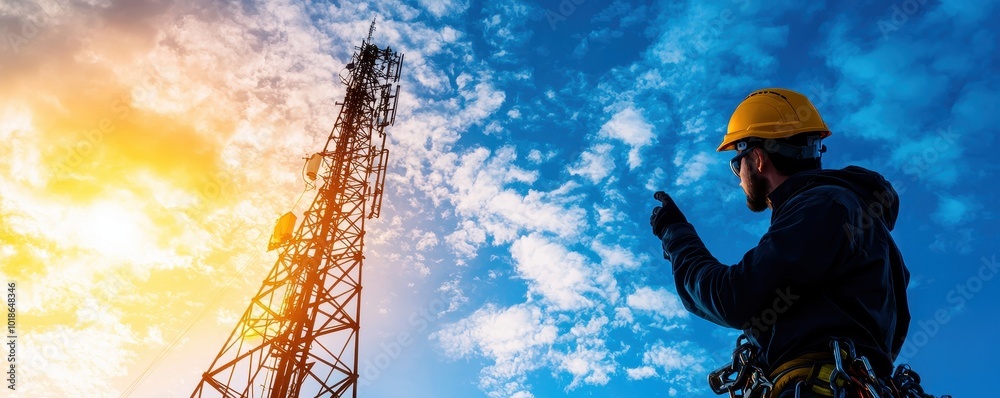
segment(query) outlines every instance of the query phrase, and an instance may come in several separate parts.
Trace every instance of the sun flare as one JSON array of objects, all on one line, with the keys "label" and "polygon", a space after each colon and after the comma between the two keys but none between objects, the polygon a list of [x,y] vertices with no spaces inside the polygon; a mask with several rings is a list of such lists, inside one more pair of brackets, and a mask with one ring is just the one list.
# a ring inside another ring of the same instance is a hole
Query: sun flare
[{"label": "sun flare", "polygon": [[111,260],[126,261],[140,261],[152,245],[149,217],[126,203],[114,200],[104,200],[73,210],[68,210],[59,221],[60,227],[55,229],[66,237],[66,242],[74,242],[78,247],[95,251],[103,257]]}]

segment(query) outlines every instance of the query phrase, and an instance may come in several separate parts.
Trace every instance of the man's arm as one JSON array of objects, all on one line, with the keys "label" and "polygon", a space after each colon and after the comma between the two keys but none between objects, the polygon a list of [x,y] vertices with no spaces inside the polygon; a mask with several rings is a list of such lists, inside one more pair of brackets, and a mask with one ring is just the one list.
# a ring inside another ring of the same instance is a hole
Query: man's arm
[{"label": "man's arm", "polygon": [[826,193],[810,193],[806,192],[789,200],[756,247],[747,252],[739,263],[731,266],[720,263],[711,254],[690,224],[679,223],[669,226],[663,235],[662,244],[665,256],[671,262],[678,294],[687,309],[696,315],[721,325],[739,329],[769,306],[779,290],[784,293],[794,286],[810,285],[820,281],[833,265],[842,263],[851,252],[844,226],[848,219],[848,211]]}]

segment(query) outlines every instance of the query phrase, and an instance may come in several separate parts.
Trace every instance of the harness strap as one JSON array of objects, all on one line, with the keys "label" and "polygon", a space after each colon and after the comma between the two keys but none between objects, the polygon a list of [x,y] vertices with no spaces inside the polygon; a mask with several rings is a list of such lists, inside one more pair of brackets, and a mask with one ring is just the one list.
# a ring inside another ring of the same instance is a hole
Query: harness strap
[{"label": "harness strap", "polygon": [[[833,392],[829,387],[834,374],[835,367],[831,353],[809,353],[786,362],[777,368],[770,374],[770,379],[774,381],[774,394],[778,394],[801,381],[814,392],[822,396],[833,397]],[[845,384],[844,380],[835,380],[836,385],[841,386]]]},{"label": "harness strap", "polygon": [[[733,351],[732,362],[710,373],[708,379],[711,389],[717,394],[729,394],[730,398],[772,398],[793,387],[797,398],[802,392],[804,387],[821,396],[843,398],[849,396],[863,398],[936,398],[925,393],[919,384],[920,377],[906,365],[899,365],[890,379],[877,377],[866,357],[857,355],[853,343],[847,339],[832,339],[830,351],[805,354],[781,364],[768,376],[757,361],[758,349],[744,334],[737,339],[737,348]],[[948,394],[940,398],[952,398]]]}]

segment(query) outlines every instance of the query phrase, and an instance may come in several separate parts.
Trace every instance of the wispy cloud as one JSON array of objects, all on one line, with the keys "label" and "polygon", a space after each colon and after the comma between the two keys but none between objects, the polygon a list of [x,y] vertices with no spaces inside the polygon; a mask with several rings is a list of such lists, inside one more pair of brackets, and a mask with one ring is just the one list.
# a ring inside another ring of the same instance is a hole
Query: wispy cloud
[{"label": "wispy cloud", "polygon": [[641,150],[652,143],[654,136],[651,126],[646,120],[639,111],[632,106],[628,106],[613,115],[609,121],[602,126],[599,132],[601,136],[619,140],[629,146],[628,161],[631,170],[641,165],[642,161],[641,154]]},{"label": "wispy cloud", "polygon": [[608,383],[611,377],[617,370],[616,354],[609,350],[606,343],[607,337],[605,330],[610,320],[602,314],[598,313],[591,316],[589,320],[584,318],[571,327],[569,332],[560,338],[565,341],[570,341],[569,349],[553,351],[553,360],[560,370],[567,372],[572,376],[572,380],[566,388],[567,391],[572,390],[584,384],[589,385],[604,385]]},{"label": "wispy cloud", "polygon": [[427,9],[434,16],[439,18],[443,16],[464,13],[469,5],[467,0],[449,0],[445,1],[423,0],[419,0],[420,5]]},{"label": "wispy cloud", "polygon": [[546,317],[538,307],[530,305],[518,305],[502,309],[489,305],[476,311],[466,318],[456,323],[446,326],[431,337],[439,341],[447,354],[457,358],[463,357],[476,353],[491,359],[494,363],[482,370],[480,384],[491,397],[502,397],[524,392],[527,373],[545,365],[546,351],[555,341],[558,335],[558,330],[552,319]]},{"label": "wispy cloud", "polygon": [[680,173],[675,180],[674,184],[680,187],[687,186],[697,182],[708,173],[710,167],[719,164],[715,155],[708,152],[700,152],[686,158],[687,153],[683,151],[679,151],[674,159],[674,165],[680,169]]},{"label": "wispy cloud", "polygon": [[594,267],[588,263],[587,259],[578,253],[569,251],[563,246],[535,234],[520,238],[511,245],[511,254],[516,264],[518,275],[529,282],[529,292],[539,295],[558,310],[577,310],[594,306],[595,302],[590,296],[601,293],[605,290],[597,285],[597,277],[592,270]]},{"label": "wispy cloud", "polygon": [[513,62],[517,60],[516,50],[527,43],[533,32],[526,27],[528,21],[537,18],[538,12],[534,5],[518,1],[509,1],[505,2],[490,2],[482,11],[482,24],[487,43],[492,47],[492,59],[503,62]]},{"label": "wispy cloud", "polygon": [[517,156],[514,147],[502,147],[494,153],[484,147],[479,147],[461,156],[454,168],[448,171],[449,200],[453,203],[457,215],[475,221],[497,243],[511,242],[523,232],[547,232],[562,237],[574,236],[586,225],[585,212],[574,203],[572,191],[578,186],[570,182],[550,191],[541,191],[523,188],[538,179],[538,172],[522,168],[515,163]]},{"label": "wispy cloud", "polygon": [[585,177],[592,183],[596,185],[609,176],[614,169],[615,165],[611,152],[613,146],[609,144],[596,144],[590,149],[581,153],[580,158],[572,165],[568,169],[569,174]]},{"label": "wispy cloud", "polygon": [[939,198],[938,206],[932,215],[932,218],[941,225],[947,227],[953,227],[964,223],[975,217],[979,207],[971,198],[961,198],[948,195],[941,195]]},{"label": "wispy cloud", "polygon": [[674,294],[663,288],[658,288],[654,289],[649,287],[644,286],[637,289],[626,298],[626,304],[633,309],[654,314],[662,319],[667,320],[674,318],[686,318],[689,314],[682,306],[678,297]]}]

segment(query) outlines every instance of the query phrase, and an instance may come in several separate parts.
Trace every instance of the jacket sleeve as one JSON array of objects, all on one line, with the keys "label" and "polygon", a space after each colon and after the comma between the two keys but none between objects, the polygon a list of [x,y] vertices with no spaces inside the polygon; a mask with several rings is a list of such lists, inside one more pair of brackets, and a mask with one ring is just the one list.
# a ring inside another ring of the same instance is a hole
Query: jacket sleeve
[{"label": "jacket sleeve", "polygon": [[849,212],[826,192],[811,193],[807,191],[792,198],[784,204],[768,230],[761,238],[757,246],[747,252],[739,263],[728,267],[712,256],[692,226],[686,222],[668,227],[662,242],[665,257],[671,262],[678,293],[685,307],[696,315],[720,325],[740,329],[745,328],[752,317],[761,316],[761,311],[772,306],[772,300],[797,296],[803,288],[821,281],[835,264],[842,264],[850,249],[848,235],[845,230]]}]

